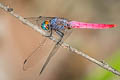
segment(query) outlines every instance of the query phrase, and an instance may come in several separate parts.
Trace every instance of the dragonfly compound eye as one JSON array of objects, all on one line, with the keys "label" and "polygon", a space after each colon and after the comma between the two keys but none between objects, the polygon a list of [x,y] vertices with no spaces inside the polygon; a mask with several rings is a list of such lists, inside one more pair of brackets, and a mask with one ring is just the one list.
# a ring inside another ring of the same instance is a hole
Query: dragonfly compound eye
[{"label": "dragonfly compound eye", "polygon": [[42,25],[41,23],[41,28],[44,30],[49,30],[49,21],[43,21]]}]

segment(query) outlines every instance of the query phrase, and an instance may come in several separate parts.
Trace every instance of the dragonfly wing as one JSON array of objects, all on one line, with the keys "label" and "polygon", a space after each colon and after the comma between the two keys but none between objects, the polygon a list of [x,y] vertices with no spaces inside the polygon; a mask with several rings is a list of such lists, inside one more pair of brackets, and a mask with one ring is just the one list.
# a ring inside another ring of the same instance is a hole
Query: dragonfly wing
[{"label": "dragonfly wing", "polygon": [[50,20],[54,18],[57,18],[55,17],[46,17],[41,16],[37,17],[28,17],[24,19],[33,20]]},{"label": "dragonfly wing", "polygon": [[40,44],[28,57],[24,60],[23,69],[24,70],[26,70],[31,67],[34,66],[35,63],[38,62],[38,58],[39,60],[42,54],[40,54],[42,48],[45,44],[47,40],[47,38],[43,39],[40,43]]},{"label": "dragonfly wing", "polygon": [[41,26],[41,23],[46,20],[50,20],[56,17],[46,17],[40,16],[38,17],[28,17],[24,19],[26,19],[33,23],[34,24],[39,25],[37,26]]},{"label": "dragonfly wing", "polygon": [[66,29],[64,32],[65,35],[64,36],[63,41],[67,39],[71,34],[72,33],[72,29]]},{"label": "dragonfly wing", "polygon": [[59,45],[55,45],[53,49],[52,50],[49,55],[42,68],[40,72],[40,75],[46,67],[50,60],[55,54],[56,53],[60,46]]},{"label": "dragonfly wing", "polygon": [[[43,54],[40,53],[42,49],[43,50],[45,51],[42,51],[46,53],[45,49],[43,49],[44,44],[45,45],[47,38],[43,37],[42,37],[42,41],[41,41],[39,46],[25,59],[23,66],[23,70],[26,70],[36,64],[36,62],[38,62]],[[39,16],[41,17],[32,17],[24,18],[30,21],[31,22],[36,25],[41,26],[41,23],[45,20],[50,20],[54,18],[55,17],[45,17]],[[49,44],[49,43],[48,42],[48,44]],[[38,61],[38,59],[39,59],[39,60]]]},{"label": "dragonfly wing", "polygon": [[40,26],[42,22],[43,21],[38,18],[40,17],[28,17],[23,19],[26,19],[32,23],[36,25]]},{"label": "dragonfly wing", "polygon": [[[40,75],[42,73],[51,59],[55,54],[59,48],[60,46],[60,45],[56,43],[56,44],[52,50],[49,55],[42,68],[40,72]],[[67,38],[72,32],[72,30],[67,31],[69,30],[65,31],[64,30],[65,35],[62,40],[63,42],[66,38],[67,40]]]}]

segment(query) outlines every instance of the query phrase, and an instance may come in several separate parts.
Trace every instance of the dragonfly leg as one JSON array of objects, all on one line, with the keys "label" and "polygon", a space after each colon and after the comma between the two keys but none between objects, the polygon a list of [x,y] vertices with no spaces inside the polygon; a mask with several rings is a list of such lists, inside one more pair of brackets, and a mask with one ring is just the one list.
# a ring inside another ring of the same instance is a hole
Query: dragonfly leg
[{"label": "dragonfly leg", "polygon": [[50,28],[50,34],[45,37],[51,37],[52,35],[52,28]]},{"label": "dragonfly leg", "polygon": [[64,35],[64,33],[58,30],[56,32],[60,37],[60,38],[57,43],[58,45],[59,43],[59,41],[60,43]]}]

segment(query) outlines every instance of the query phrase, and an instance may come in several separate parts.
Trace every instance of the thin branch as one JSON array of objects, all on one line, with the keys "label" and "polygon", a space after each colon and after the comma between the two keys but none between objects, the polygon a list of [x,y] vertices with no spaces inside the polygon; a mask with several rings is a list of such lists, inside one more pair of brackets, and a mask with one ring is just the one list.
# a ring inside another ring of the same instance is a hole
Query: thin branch
[{"label": "thin branch", "polygon": [[[73,52],[75,53],[73,54],[77,54],[80,55],[90,61],[96,64],[102,68],[103,68],[111,72],[116,75],[120,76],[120,72],[113,68],[109,65],[106,63],[105,62],[96,60],[95,58],[91,57],[84,53],[80,51],[79,51],[76,49],[72,47],[68,44],[63,42],[61,45],[63,48],[66,48]],[[44,36],[45,36],[49,35],[40,29],[39,28],[38,26],[33,24],[27,20],[15,13],[14,12],[12,8],[9,8],[9,6],[6,6],[1,3],[0,4],[0,8],[6,11],[7,12],[8,12],[19,20],[23,23],[29,26],[30,27]],[[49,38],[55,42],[57,42],[57,40],[53,37],[51,37]]]}]

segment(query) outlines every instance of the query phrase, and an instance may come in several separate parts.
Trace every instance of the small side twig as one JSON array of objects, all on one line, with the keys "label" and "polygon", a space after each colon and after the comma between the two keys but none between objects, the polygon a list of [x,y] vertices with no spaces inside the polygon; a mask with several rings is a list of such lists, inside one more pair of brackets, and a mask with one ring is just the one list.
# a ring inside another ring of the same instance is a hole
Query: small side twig
[{"label": "small side twig", "polygon": [[[79,51],[76,49],[70,46],[69,44],[63,43],[61,46],[64,48],[66,48],[72,51],[72,53],[73,51],[75,55],[76,54],[80,55],[93,63],[94,63],[101,67],[102,68],[103,68],[111,72],[116,75],[120,76],[120,72],[116,70],[108,64],[102,61],[99,61],[92,57],[91,57],[84,53],[80,51]],[[15,13],[14,13],[13,9],[8,7],[9,6],[6,6],[1,3],[0,4],[0,8],[6,11],[7,12],[8,12],[19,20],[23,23],[27,25],[36,31],[40,33],[44,36],[48,36],[46,35],[48,34],[38,28],[38,26],[33,24],[27,20]],[[56,42],[58,41],[53,37],[50,37],[50,39]]]}]

